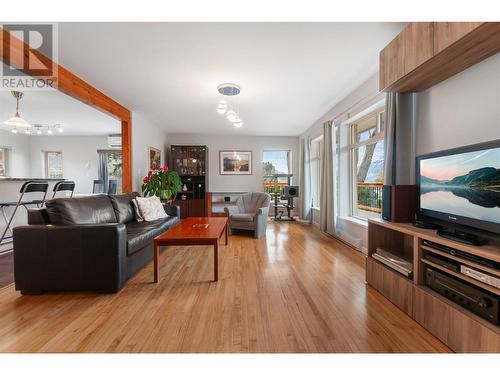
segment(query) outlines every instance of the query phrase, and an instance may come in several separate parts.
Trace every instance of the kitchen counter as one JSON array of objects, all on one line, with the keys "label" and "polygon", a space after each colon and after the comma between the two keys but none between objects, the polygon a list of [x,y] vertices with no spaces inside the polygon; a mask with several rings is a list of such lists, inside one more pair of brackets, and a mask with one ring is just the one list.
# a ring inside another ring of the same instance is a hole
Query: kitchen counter
[{"label": "kitchen counter", "polygon": [[66,179],[60,178],[35,178],[17,177],[0,177],[0,182],[5,181],[62,181]]}]

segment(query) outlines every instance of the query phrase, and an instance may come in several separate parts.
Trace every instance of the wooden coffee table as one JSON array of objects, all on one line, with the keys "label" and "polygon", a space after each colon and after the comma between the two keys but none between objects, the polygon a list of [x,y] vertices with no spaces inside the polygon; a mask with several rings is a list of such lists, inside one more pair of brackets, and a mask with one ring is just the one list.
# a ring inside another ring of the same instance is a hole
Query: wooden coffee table
[{"label": "wooden coffee table", "polygon": [[159,273],[159,246],[189,246],[198,245],[203,246],[212,245],[214,248],[214,281],[218,281],[218,253],[219,241],[222,235],[225,234],[225,244],[228,245],[228,230],[227,225],[228,221],[226,217],[194,217],[183,219],[179,224],[171,228],[154,238],[154,283],[158,283]]}]

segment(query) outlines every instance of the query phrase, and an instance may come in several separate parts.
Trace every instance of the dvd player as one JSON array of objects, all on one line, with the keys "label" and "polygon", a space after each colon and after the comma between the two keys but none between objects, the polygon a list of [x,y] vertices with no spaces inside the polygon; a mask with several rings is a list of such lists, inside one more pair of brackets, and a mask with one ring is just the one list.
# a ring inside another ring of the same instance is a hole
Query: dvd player
[{"label": "dvd player", "polygon": [[440,244],[426,240],[424,240],[423,243],[425,245],[447,253],[454,256],[469,260],[494,269],[500,269],[500,263],[478,256],[459,250]]}]

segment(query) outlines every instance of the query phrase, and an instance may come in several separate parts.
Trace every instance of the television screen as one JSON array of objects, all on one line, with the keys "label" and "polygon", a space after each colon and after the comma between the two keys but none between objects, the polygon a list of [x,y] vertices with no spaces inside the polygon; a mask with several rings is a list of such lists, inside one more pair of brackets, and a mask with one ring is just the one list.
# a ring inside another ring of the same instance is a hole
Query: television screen
[{"label": "television screen", "polygon": [[420,209],[446,214],[436,217],[470,225],[470,222],[463,222],[462,218],[470,219],[474,222],[486,222],[500,224],[500,147],[496,141],[495,147],[474,150],[474,147],[469,147],[466,152],[455,152],[451,150],[448,155],[424,157],[419,158],[420,200]]}]

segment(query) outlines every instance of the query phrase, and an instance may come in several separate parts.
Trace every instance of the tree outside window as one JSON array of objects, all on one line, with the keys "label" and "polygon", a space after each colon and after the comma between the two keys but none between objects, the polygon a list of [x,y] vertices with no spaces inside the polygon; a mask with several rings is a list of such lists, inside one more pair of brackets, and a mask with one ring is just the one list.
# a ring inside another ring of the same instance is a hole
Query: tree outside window
[{"label": "tree outside window", "polygon": [[366,219],[372,217],[380,217],[382,204],[382,194],[384,163],[384,144],[383,133],[385,118],[385,114],[382,108],[377,110],[350,124],[351,174],[352,182],[351,197],[352,195],[351,215],[362,219]]}]

